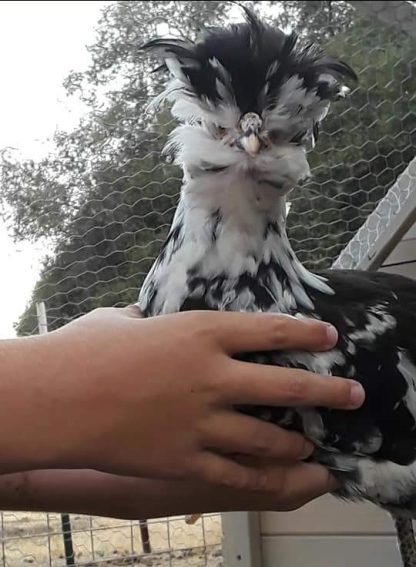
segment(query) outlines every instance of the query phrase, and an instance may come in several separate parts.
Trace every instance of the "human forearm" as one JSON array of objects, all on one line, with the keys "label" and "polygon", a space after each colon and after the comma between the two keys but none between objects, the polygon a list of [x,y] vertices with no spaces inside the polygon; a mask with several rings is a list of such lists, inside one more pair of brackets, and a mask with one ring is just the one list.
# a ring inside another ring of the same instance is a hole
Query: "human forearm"
[{"label": "human forearm", "polygon": [[61,356],[51,356],[47,338],[31,337],[24,339],[17,339],[0,341],[0,397],[2,404],[0,415],[0,472],[11,472],[28,469],[41,468],[59,465],[65,451],[65,438],[58,439],[65,419],[65,410],[69,401],[67,393],[62,391],[59,379],[60,368],[66,365]]},{"label": "human forearm", "polygon": [[155,487],[150,480],[116,476],[95,471],[78,469],[80,470],[42,470],[0,475],[0,508],[4,510],[15,511],[48,512],[61,512],[130,519],[136,519],[142,517],[157,517],[159,508],[157,504],[163,497],[163,482],[160,483],[160,490],[154,499]]},{"label": "human forearm", "polygon": [[212,490],[200,484],[197,490],[190,484],[180,481],[167,481],[116,476],[89,470],[39,470],[0,476],[0,508],[12,511],[62,512],[128,519],[154,518],[195,512],[195,497],[198,497],[198,510],[201,504],[204,511],[216,511],[217,505],[221,507],[220,503],[212,503]]},{"label": "human forearm", "polygon": [[[303,472],[292,470],[290,476],[295,482],[282,488],[280,481],[281,475],[277,475],[276,493],[256,491],[237,490],[200,483],[189,483],[182,481],[168,481],[140,478],[122,477],[89,470],[47,470],[31,471],[0,476],[0,509],[15,511],[62,512],[128,519],[155,518],[199,512],[220,512],[246,510],[285,510],[295,508],[333,488],[334,484],[329,478],[326,486],[321,477],[316,476],[317,469],[311,465],[305,465]],[[308,479],[302,477],[307,474]]]}]

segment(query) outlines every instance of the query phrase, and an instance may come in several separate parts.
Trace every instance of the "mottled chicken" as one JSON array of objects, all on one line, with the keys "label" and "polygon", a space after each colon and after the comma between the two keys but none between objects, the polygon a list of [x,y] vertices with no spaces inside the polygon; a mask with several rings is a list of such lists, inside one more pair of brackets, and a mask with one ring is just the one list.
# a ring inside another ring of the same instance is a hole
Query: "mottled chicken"
[{"label": "mottled chicken", "polygon": [[142,288],[138,304],[146,316],[196,309],[275,312],[320,319],[334,324],[340,333],[337,347],[326,353],[290,352],[240,354],[246,360],[312,370],[322,374],[349,377],[360,381],[366,390],[366,403],[357,411],[297,408],[245,407],[240,410],[283,427],[303,432],[317,446],[313,459],[327,466],[344,484],[335,495],[350,500],[368,500],[392,513],[397,522],[404,565],[416,567],[415,546],[406,544],[413,531],[410,519],[416,517],[416,282],[398,275],[339,270],[311,273],[297,258],[286,235],[286,194],[310,174],[306,149],[314,144],[330,103],[344,97],[349,89],[342,83],[357,80],[354,72],[346,63],[333,59],[314,45],[302,46],[294,34],[289,35],[264,23],[247,10],[245,23],[210,30],[198,41],[157,37],[143,47],[162,62],[159,69],[170,72],[170,81],[154,103],[169,102],[179,125],[172,133],[166,150],[173,152],[184,173],[180,200],[169,235]]}]

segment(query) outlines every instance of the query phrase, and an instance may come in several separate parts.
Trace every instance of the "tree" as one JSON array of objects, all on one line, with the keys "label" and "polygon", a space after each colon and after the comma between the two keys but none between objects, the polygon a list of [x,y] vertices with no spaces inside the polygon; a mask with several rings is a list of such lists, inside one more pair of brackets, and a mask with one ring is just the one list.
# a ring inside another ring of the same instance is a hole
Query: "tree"
[{"label": "tree", "polygon": [[99,23],[96,43],[91,47],[92,65],[85,73],[72,73],[65,82],[68,94],[79,96],[92,110],[73,132],[58,132],[55,138],[56,152],[39,162],[17,160],[4,151],[1,173],[2,199],[14,237],[35,239],[48,237],[53,239],[54,252],[46,259],[30,303],[18,326],[18,334],[30,334],[36,329],[35,302],[42,300],[47,302],[50,329],[54,329],[76,316],[96,306],[126,303],[135,299],[139,285],[165,237],[170,224],[180,186],[181,173],[177,168],[161,161],[160,154],[168,133],[174,124],[167,112],[156,117],[146,114],[143,109],[158,78],[149,80],[151,68],[147,59],[139,54],[138,46],[155,34],[159,22],[170,21],[172,30],[179,29],[190,37],[196,29],[223,20],[225,13],[224,2],[118,2],[106,8]]},{"label": "tree", "polygon": [[[368,21],[358,20],[329,44],[328,48],[333,54],[349,62],[359,73],[359,85],[353,91],[348,105],[340,112],[334,108],[325,122],[316,150],[310,156],[310,161],[315,173],[312,181],[294,192],[289,220],[289,234],[300,259],[314,269],[328,268],[413,157],[416,143],[416,117],[412,109],[415,105],[416,71],[416,61],[412,39],[403,34],[396,34],[389,28],[374,27]],[[308,238],[305,239],[305,222],[308,227]]]}]

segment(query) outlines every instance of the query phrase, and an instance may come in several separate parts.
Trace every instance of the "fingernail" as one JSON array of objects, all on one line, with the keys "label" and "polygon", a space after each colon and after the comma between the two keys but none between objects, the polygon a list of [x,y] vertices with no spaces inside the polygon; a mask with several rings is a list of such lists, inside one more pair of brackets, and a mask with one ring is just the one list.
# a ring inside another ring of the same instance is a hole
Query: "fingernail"
[{"label": "fingernail", "polygon": [[337,343],[338,339],[338,333],[337,329],[333,326],[329,324],[328,323],[326,330],[329,345],[334,345]]},{"label": "fingernail", "polygon": [[306,459],[306,458],[310,457],[313,452],[314,448],[314,446],[313,444],[309,442],[305,442],[304,449],[302,455],[302,459]]},{"label": "fingernail", "polygon": [[363,388],[360,383],[351,380],[352,384],[350,391],[350,407],[355,408],[361,406],[365,398],[365,392]]}]

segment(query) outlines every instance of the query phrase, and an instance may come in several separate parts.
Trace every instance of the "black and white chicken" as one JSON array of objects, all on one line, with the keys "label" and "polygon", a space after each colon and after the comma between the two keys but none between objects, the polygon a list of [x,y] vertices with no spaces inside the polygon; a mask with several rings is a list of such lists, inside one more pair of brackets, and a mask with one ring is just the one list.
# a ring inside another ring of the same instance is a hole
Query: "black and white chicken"
[{"label": "black and white chicken", "polygon": [[416,567],[415,546],[408,545],[412,530],[411,518],[416,518],[416,282],[398,275],[339,270],[311,273],[299,262],[291,247],[285,229],[286,210],[285,197],[298,182],[308,176],[307,145],[314,141],[331,102],[343,97],[349,90],[341,82],[357,78],[349,66],[328,56],[316,46],[301,47],[295,35],[287,35],[246,11],[246,22],[225,29],[211,29],[197,43],[186,39],[156,38],[143,47],[163,63],[158,69],[167,69],[172,77],[154,103],[172,102],[172,114],[181,123],[171,134],[167,149],[174,152],[184,174],[181,196],[168,237],[141,290],[138,305],[146,316],[196,309],[281,312],[299,317],[312,317],[332,323],[339,331],[338,346],[326,353],[291,352],[261,353],[244,357],[255,362],[307,369],[323,374],[350,377],[361,382],[366,392],[366,403],[356,412],[322,409],[242,408],[242,410],[283,427],[301,431],[316,444],[314,459],[325,465],[344,482],[337,496],[351,500],[369,500],[395,516],[404,565]]}]

